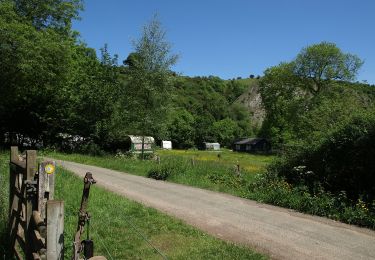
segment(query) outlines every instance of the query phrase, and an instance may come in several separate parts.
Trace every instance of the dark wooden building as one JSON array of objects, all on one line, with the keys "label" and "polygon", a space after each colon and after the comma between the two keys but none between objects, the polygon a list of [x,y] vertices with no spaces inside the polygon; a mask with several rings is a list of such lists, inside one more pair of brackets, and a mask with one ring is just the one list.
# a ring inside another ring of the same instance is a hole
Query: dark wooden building
[{"label": "dark wooden building", "polygon": [[258,152],[270,152],[271,150],[271,145],[269,141],[267,139],[263,138],[242,138],[233,142],[232,148],[234,150],[232,151],[245,152],[253,153]]}]

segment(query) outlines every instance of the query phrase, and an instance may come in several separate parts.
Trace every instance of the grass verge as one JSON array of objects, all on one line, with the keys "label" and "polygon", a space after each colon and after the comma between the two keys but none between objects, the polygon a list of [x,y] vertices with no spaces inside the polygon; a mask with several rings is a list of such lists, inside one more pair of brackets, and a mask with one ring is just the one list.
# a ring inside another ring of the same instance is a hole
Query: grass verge
[{"label": "grass verge", "polygon": [[[254,252],[251,249],[222,241],[189,226],[178,220],[152,209],[126,199],[94,185],[90,193],[89,211],[92,216],[90,228],[90,235],[95,242],[95,255],[105,255],[108,259],[162,259],[137,232],[140,232],[146,236],[150,242],[171,259],[267,259],[267,257]],[[65,200],[65,233],[66,259],[71,258],[73,237],[77,224],[77,212],[79,208],[83,185],[83,181],[66,170],[58,168],[56,175],[55,198]],[[8,153],[0,153],[1,184],[0,191],[6,195],[8,187],[7,181],[9,176],[8,159]],[[7,217],[8,199],[0,200],[1,204],[0,226],[2,233],[6,225]],[[5,254],[5,247],[1,247],[1,256],[9,260],[9,256]],[[4,245],[6,236],[2,236],[0,245]],[[137,231],[133,230],[135,225]]]}]

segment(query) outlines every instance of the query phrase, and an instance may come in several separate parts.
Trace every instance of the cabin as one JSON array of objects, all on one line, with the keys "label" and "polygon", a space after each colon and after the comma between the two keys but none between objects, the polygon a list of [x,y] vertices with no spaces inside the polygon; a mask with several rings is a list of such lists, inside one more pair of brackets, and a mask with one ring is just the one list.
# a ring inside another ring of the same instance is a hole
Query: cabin
[{"label": "cabin", "polygon": [[142,139],[144,139],[144,153],[153,153],[153,150],[155,141],[153,137],[149,136],[143,136],[145,137],[140,136],[128,135],[125,142],[125,149],[130,152],[135,153],[141,153],[142,151]]},{"label": "cabin", "polygon": [[242,152],[254,153],[258,152],[262,152],[266,153],[271,151],[271,145],[269,141],[267,139],[263,138],[242,138],[233,142],[232,147],[233,151]]},{"label": "cabin", "polygon": [[162,149],[171,150],[172,148],[172,142],[170,141],[162,141],[161,143],[161,147]]},{"label": "cabin", "polygon": [[220,144],[218,143],[212,143],[204,142],[203,145],[203,150],[216,150],[214,151],[220,150]]}]

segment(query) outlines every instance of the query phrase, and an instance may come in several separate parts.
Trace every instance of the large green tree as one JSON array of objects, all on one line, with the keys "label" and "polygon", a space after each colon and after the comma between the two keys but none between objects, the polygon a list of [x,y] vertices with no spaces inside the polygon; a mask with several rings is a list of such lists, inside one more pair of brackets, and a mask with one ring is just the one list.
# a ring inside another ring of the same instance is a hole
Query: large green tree
[{"label": "large green tree", "polygon": [[56,99],[61,88],[68,78],[71,59],[71,50],[72,42],[71,38],[62,34],[54,28],[47,27],[41,30],[35,27],[33,23],[18,13],[16,4],[12,1],[0,1],[0,85],[1,97],[0,110],[2,121],[2,132],[8,132],[18,134],[24,137],[32,138],[33,140],[40,139],[44,132],[48,129],[50,116],[54,114],[51,111],[59,105]]},{"label": "large green tree", "polygon": [[364,62],[360,58],[353,54],[345,53],[336,46],[336,44],[328,42],[320,42],[322,43],[312,45],[302,49],[295,59],[292,63],[293,67],[293,73],[296,75],[306,80],[304,85],[309,92],[315,95],[320,92],[323,88],[328,86],[332,80],[340,80],[349,81],[354,80],[358,71]]},{"label": "large green tree", "polygon": [[[125,64],[129,66],[126,83],[124,87],[123,99],[123,106],[125,118],[124,121],[128,123],[128,128],[131,133],[143,136],[148,135],[152,135],[161,136],[160,129],[164,129],[163,125],[166,118],[167,107],[168,107],[172,89],[172,78],[171,67],[177,60],[177,56],[172,54],[171,46],[166,37],[166,33],[156,15],[148,24],[144,26],[141,37],[137,40],[133,42],[134,48],[134,52],[127,60]],[[143,156],[143,144],[142,146],[142,158]]]},{"label": "large green tree", "polygon": [[330,91],[337,85],[339,80],[353,80],[363,62],[356,55],[343,53],[336,45],[332,43],[323,42],[305,48],[298,54],[295,60],[272,67],[266,70],[264,76],[261,81],[259,90],[262,98],[262,102],[266,112],[266,117],[262,126],[262,134],[271,138],[274,143],[280,144],[296,140],[303,127],[306,125],[306,115],[313,111],[317,111],[316,107],[323,103],[318,101],[325,93]]},{"label": "large green tree", "polygon": [[24,138],[34,143],[42,140],[45,145],[61,145],[56,138],[62,133],[66,136],[78,135],[87,140],[94,141],[104,146],[107,136],[109,123],[113,110],[115,99],[118,95],[117,80],[118,71],[116,57],[112,58],[109,54],[106,45],[102,50],[102,58],[100,62],[97,57],[95,51],[80,41],[77,34],[71,30],[72,19],[77,18],[78,12],[82,6],[80,0],[49,0],[45,1],[33,0],[28,1],[18,0],[0,0],[0,7],[0,135],[1,139],[8,132],[15,142],[22,145]]}]

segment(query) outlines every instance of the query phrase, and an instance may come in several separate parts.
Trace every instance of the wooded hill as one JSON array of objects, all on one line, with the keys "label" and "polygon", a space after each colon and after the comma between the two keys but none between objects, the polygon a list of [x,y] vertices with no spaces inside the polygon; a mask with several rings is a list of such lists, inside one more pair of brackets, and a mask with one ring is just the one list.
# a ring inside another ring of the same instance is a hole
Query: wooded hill
[{"label": "wooded hill", "polygon": [[[157,140],[170,139],[176,148],[198,147],[203,141],[216,141],[227,147],[238,137],[262,136],[270,138],[275,146],[298,141],[311,134],[316,135],[351,114],[373,106],[373,87],[365,84],[346,83],[352,80],[362,62],[354,55],[345,56],[334,44],[322,43],[310,49],[327,50],[316,57],[332,56],[352,66],[346,71],[338,63],[331,67],[343,69],[335,74],[335,69],[331,69],[320,80],[315,90],[310,77],[303,74],[305,55],[290,63],[268,68],[262,78],[223,80],[214,76],[194,78],[178,75],[170,70],[177,57],[170,55],[170,46],[163,37],[165,33],[157,20],[147,24],[134,50],[125,61],[119,62],[117,56],[109,53],[106,45],[102,47],[100,57],[80,39],[79,34],[71,29],[71,21],[76,18],[82,6],[81,1],[51,1],[46,5],[41,5],[36,1],[2,0],[0,6],[0,143],[4,145],[12,144],[50,147],[70,151],[93,152],[121,150],[125,135],[153,135]],[[156,42],[161,47],[157,57],[149,58],[147,39],[153,35],[160,35]]]}]

